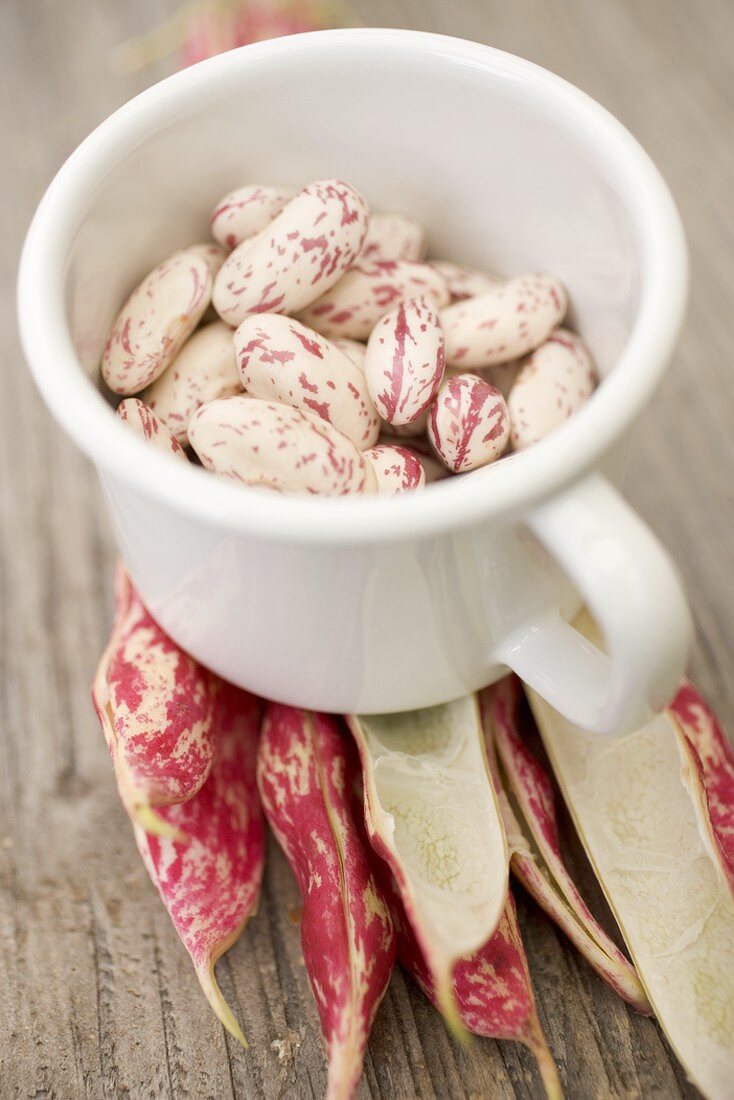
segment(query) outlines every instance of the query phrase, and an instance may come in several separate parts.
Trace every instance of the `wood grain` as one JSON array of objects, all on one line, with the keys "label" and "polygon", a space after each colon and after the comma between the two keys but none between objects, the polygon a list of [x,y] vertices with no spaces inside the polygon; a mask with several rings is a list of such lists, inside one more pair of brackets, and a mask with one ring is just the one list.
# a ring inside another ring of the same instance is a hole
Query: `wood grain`
[{"label": "wood grain", "polygon": [[[123,79],[107,66],[111,47],[172,11],[175,0],[6,0],[0,7],[0,130],[6,138],[0,179],[2,396],[0,412],[0,1092],[3,1097],[240,1097],[248,1100],[321,1096],[325,1082],[321,1041],[300,955],[295,885],[278,851],[272,849],[261,907],[246,935],[220,966],[222,984],[252,1041],[247,1054],[231,1043],[206,1009],[189,963],[142,869],[115,791],[109,760],[88,700],[88,684],[109,624],[113,545],[92,470],[55,428],[32,388],[17,344],[13,300],[17,253],[33,208],[54,170],[91,127],[161,71]],[[724,721],[734,730],[734,698],[728,690],[734,650],[734,594],[731,533],[734,516],[734,385],[731,294],[734,283],[734,147],[729,137],[734,120],[734,7],[726,0],[697,5],[681,0],[512,0],[365,0],[351,5],[363,23],[417,27],[481,40],[526,56],[564,75],[609,106],[645,144],[672,186],[687,226],[693,261],[693,292],[689,318],[673,370],[637,432],[629,473],[629,496],[675,554],[688,585],[699,629],[691,672]],[[655,1024],[628,1011],[522,897],[521,914],[543,1022],[571,1100],[613,1097],[694,1097]],[[541,1087],[531,1057],[517,1045],[478,1041],[464,1050],[451,1041],[430,1005],[397,973],[376,1023],[359,1098],[537,1098]],[[577,849],[569,854],[600,913],[605,907]]]}]

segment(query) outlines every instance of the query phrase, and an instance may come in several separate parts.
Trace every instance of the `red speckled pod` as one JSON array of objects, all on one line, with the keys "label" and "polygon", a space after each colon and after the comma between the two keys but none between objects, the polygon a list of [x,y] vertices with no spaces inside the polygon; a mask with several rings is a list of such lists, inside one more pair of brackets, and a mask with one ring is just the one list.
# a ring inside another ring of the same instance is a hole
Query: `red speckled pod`
[{"label": "red speckled pod", "polygon": [[294,194],[292,189],[270,186],[251,184],[231,191],[220,200],[211,215],[211,232],[216,241],[230,251],[247,239],[264,229],[282,209]]},{"label": "red speckled pod", "polygon": [[689,681],[684,681],[667,712],[677,724],[688,748],[698,784],[702,791],[717,859],[734,894],[734,751],[713,712]]},{"label": "red speckled pod", "polygon": [[314,415],[328,422],[345,435],[362,451],[376,443],[380,427],[380,421],[369,393],[364,373],[345,352],[296,320],[276,314],[257,314],[245,319],[236,331],[234,341],[237,362],[244,389],[255,397],[288,405]]},{"label": "red speckled pod", "polygon": [[370,393],[380,416],[390,424],[400,426],[418,420],[428,409],[437,393],[444,374],[444,341],[437,313],[429,299],[423,297],[407,300],[381,318],[370,334],[365,362],[365,376]]},{"label": "red speckled pod", "polygon": [[338,179],[313,182],[297,194],[265,228],[236,247],[222,266],[214,285],[213,302],[221,318],[235,328],[250,313],[274,312],[292,313],[303,309],[334,285],[353,263],[361,249],[367,226],[368,208],[363,198],[354,188]]},{"label": "red speckled pod", "polygon": [[136,840],[142,857],[181,939],[192,960],[203,991],[221,1022],[233,1036],[246,1045],[244,1036],[220,990],[214,974],[215,963],[238,938],[257,906],[264,864],[264,830],[255,781],[255,755],[262,708],[259,700],[223,682],[218,693],[215,713],[217,744],[210,775],[200,791],[184,804],[165,807],[160,812],[171,833],[182,840],[148,835],[139,825],[135,826]]},{"label": "red speckled pod", "polygon": [[436,451],[448,469],[457,474],[490,464],[503,454],[509,438],[509,420],[507,406],[502,396],[494,386],[475,375],[463,374],[448,377],[443,383],[431,408],[428,421],[428,436]]},{"label": "red speckled pod", "polygon": [[183,461],[188,462],[185,452],[175,437],[166,425],[160,422],[148,405],[136,398],[130,398],[122,401],[116,411],[117,416],[133,431],[154,447]]},{"label": "red speckled pod", "polygon": [[504,280],[498,276],[448,261],[431,261],[431,265],[446,279],[452,303],[474,297],[492,290],[503,284]]},{"label": "red speckled pod", "polygon": [[508,398],[512,444],[515,450],[521,450],[542,439],[576,412],[593,392],[596,382],[596,373],[590,353],[579,337],[567,330],[559,329],[521,364]]},{"label": "red speckled pod", "polygon": [[[482,949],[457,963],[453,977],[454,993],[460,1018],[469,1032],[488,1038],[516,1041],[525,1044],[535,1056],[547,1097],[551,1100],[560,1100],[562,1093],[555,1064],[539,1022],[529,970],[512,894],[508,893],[504,911],[495,933]],[[399,960],[434,1005],[439,1008],[431,974],[395,891],[390,895],[390,905],[398,935]]]},{"label": "red speckled pod", "polygon": [[[523,733],[533,718],[522,708],[523,696],[519,680],[515,677],[508,677],[480,694],[480,705],[487,744],[487,753],[496,783],[511,854],[511,870],[544,911],[553,919],[603,980],[640,1013],[648,1016],[652,1010],[635,968],[598,923],[588,908],[561,856],[555,802],[549,778],[525,744]],[[509,787],[535,845],[533,850],[502,788],[495,757],[495,746],[500,755]]]},{"label": "red speckled pod", "polygon": [[354,266],[336,285],[301,313],[300,318],[305,324],[328,337],[345,337],[357,340],[366,340],[375,325],[384,314],[406,299],[423,296],[432,300],[438,308],[449,302],[448,288],[442,276],[431,265],[404,261],[386,261]]},{"label": "red speckled pod", "polygon": [[150,809],[187,801],[199,791],[210,773],[217,734],[216,712],[220,681],[175,645],[148,613],[121,566],[117,577],[117,611],[112,636],[95,676],[91,695],[114,761],[119,790],[129,814],[151,831],[160,828],[161,814]]},{"label": "red speckled pod", "polygon": [[174,359],[185,341],[196,327],[211,300],[212,280],[209,260],[191,251],[185,250],[176,253],[155,268],[130,295],[112,327],[103,353],[101,369],[104,380],[111,390],[121,395],[131,395],[139,392],[161,375]]},{"label": "red speckled pod", "polygon": [[370,462],[375,473],[378,493],[392,495],[396,495],[424,487],[426,483],[426,474],[419,456],[409,449],[399,445],[388,446],[381,444],[364,452],[366,459]]},{"label": "red speckled pod", "polygon": [[189,440],[204,466],[216,473],[233,478],[245,484],[270,488],[278,491],[333,495],[375,490],[373,470],[353,443],[324,420],[289,407],[243,396],[236,396],[212,402],[198,409],[189,423]]},{"label": "red speckled pod", "polygon": [[258,783],[265,815],[297,879],[303,902],[302,935],[303,954],[327,1045],[329,1060],[328,1100],[352,1097],[360,1079],[365,1048],[374,1016],[388,984],[395,955],[395,936],[388,908],[374,877],[356,822],[361,811],[356,791],[358,769],[348,737],[330,717],[276,704],[268,704],[259,748],[257,768]]},{"label": "red speckled pod", "polygon": [[232,329],[223,322],[219,321],[202,327],[190,337],[173,363],[141,396],[183,446],[188,443],[188,424],[195,411],[203,404],[242,392],[243,387],[236,364]]},{"label": "red speckled pod", "polygon": [[563,320],[568,305],[565,290],[558,280],[548,274],[530,274],[515,277],[485,293],[451,305],[441,311],[440,318],[445,337],[446,361],[449,366],[465,369],[502,364],[525,355],[543,343]]},{"label": "red speckled pod", "polygon": [[361,263],[398,260],[421,261],[425,258],[427,247],[427,237],[425,227],[415,220],[404,215],[384,213],[371,213],[362,250],[359,258]]}]

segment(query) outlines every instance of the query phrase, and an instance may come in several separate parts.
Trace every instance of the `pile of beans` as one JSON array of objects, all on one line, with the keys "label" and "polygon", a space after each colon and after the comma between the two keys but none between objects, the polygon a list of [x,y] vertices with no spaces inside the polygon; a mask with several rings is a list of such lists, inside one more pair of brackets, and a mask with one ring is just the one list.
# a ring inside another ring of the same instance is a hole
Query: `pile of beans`
[{"label": "pile of beans", "polygon": [[522,274],[507,280],[446,261],[427,261],[427,232],[415,219],[399,214],[370,213],[362,195],[341,180],[321,180],[295,193],[279,187],[250,185],[231,192],[218,203],[210,219],[214,243],[192,245],[163,260],[131,294],[113,325],[102,357],[102,376],[110,390],[124,398],[117,413],[147,440],[187,462],[189,454],[214,473],[278,491],[336,495],[367,492],[394,494],[419,488],[441,477],[471,471],[539,441],[576,411],[592,393],[597,378],[590,353],[578,336],[561,326],[568,306],[563,284],[549,274]]}]

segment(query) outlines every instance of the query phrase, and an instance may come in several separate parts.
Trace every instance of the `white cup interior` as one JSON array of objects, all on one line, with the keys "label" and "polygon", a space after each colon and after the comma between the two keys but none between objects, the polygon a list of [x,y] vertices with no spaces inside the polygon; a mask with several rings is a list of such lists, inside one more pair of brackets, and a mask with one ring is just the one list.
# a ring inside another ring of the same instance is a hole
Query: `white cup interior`
[{"label": "white cup interior", "polygon": [[[95,379],[102,345],[113,317],[133,285],[152,266],[176,248],[207,238],[209,212],[223,192],[244,182],[273,182],[298,186],[318,177],[339,176],[361,189],[373,209],[405,211],[429,227],[431,254],[506,274],[545,269],[565,282],[573,305],[569,321],[587,339],[603,377],[612,374],[586,409],[541,447],[550,447],[545,464],[530,452],[522,457],[526,483],[548,481],[549,465],[561,479],[611,445],[655,386],[674,341],[685,297],[685,251],[677,215],[664,184],[642,150],[614,119],[577,90],[526,62],[474,44],[409,32],[348,31],[300,36],[236,51],[178,75],[127,106],[92,136],[54,184],[29,240],[25,279],[21,276],[21,319],[30,360],[48,399],[59,378],[50,380],[33,327],[43,287],[29,285],[42,257],[63,271],[65,317],[79,363]],[[56,238],[51,242],[49,203],[57,212]],[[608,399],[607,415],[593,407]],[[627,386],[614,376],[626,370]],[[519,491],[506,484],[506,499]]]}]

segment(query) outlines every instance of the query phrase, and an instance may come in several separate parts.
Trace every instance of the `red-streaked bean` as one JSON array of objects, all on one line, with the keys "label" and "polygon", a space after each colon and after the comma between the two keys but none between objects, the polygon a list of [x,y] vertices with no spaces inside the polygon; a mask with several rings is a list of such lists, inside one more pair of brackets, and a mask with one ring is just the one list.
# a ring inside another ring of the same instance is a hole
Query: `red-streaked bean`
[{"label": "red-streaked bean", "polygon": [[559,329],[523,362],[508,398],[512,444],[515,450],[521,450],[542,439],[575,413],[586,401],[593,391],[596,383],[596,373],[590,352],[579,337],[565,329]]},{"label": "red-streaked bean", "polygon": [[360,257],[360,263],[396,260],[421,261],[425,258],[427,247],[427,237],[425,227],[414,219],[401,214],[379,213],[372,213],[369,220],[367,232]]},{"label": "red-streaked bean", "polygon": [[333,286],[352,265],[362,247],[369,212],[363,197],[348,184],[334,179],[314,182],[299,192],[263,230],[239,244],[226,260],[215,281],[213,296],[214,305],[223,320],[236,328],[248,314],[266,312],[292,313],[305,308]]},{"label": "red-streaked bean", "polygon": [[179,459],[188,462],[187,456],[175,436],[169,429],[167,425],[160,422],[147,404],[136,398],[129,398],[122,401],[116,411],[117,416],[133,431],[154,447]]},{"label": "red-streaked bean", "polygon": [[236,364],[232,329],[223,322],[217,321],[201,328],[191,336],[169,368],[141,395],[154,412],[166,425],[180,443],[185,446],[188,442],[187,429],[190,418],[201,405],[220,398],[240,393],[243,388]]},{"label": "red-streaked bean", "polygon": [[422,297],[407,300],[381,318],[370,334],[365,362],[365,376],[370,394],[381,417],[389,423],[398,426],[414,422],[429,408],[440,386],[444,372],[444,341],[436,310],[429,299]]},{"label": "red-streaked bean", "polygon": [[447,365],[462,369],[498,365],[526,355],[546,340],[563,319],[567,306],[566,293],[561,283],[551,275],[539,273],[518,276],[484,294],[451,305],[441,311],[440,319],[444,332]]},{"label": "red-streaked bean", "polygon": [[345,435],[361,450],[371,447],[378,438],[380,421],[369,393],[365,375],[343,351],[295,319],[276,314],[257,314],[245,319],[236,331],[234,339],[236,361],[245,390],[257,398],[281,403],[320,417]]},{"label": "red-streaked bean", "polygon": [[445,278],[450,292],[452,303],[481,295],[503,284],[504,280],[499,276],[448,261],[431,261],[431,265]]},{"label": "red-streaked bean", "polygon": [[406,447],[397,444],[391,445],[379,444],[363,452],[365,457],[372,465],[376,478],[378,494],[395,495],[425,487],[426,482],[426,473],[418,454]]},{"label": "red-streaked bean", "polygon": [[189,246],[185,251],[205,259],[209,266],[212,278],[214,280],[222,266],[228,255],[227,251],[218,244],[206,242]]},{"label": "red-streaked bean", "polygon": [[331,343],[342,350],[364,374],[364,369],[366,353],[366,345],[359,341],[343,337],[341,338],[332,338]]},{"label": "red-streaked bean", "polygon": [[325,421],[290,407],[243,396],[235,396],[211,402],[197,410],[189,424],[189,440],[205,468],[248,485],[266,487],[282,492],[336,495],[374,491],[375,481],[372,469],[352,442]]},{"label": "red-streaked bean", "polygon": [[497,389],[479,377],[471,374],[451,376],[443,383],[429,415],[428,434],[434,447],[444,463],[453,473],[462,473],[488,464],[499,458],[505,449],[509,438],[509,421],[507,405]]},{"label": "red-streaked bean", "polygon": [[439,308],[449,302],[448,288],[442,276],[430,265],[404,261],[387,261],[367,265],[357,264],[331,289],[300,314],[301,321],[328,337],[345,337],[366,341],[372,329],[384,314],[406,299],[421,296],[430,297]]},{"label": "red-streaked bean", "polygon": [[264,229],[279,213],[294,194],[294,189],[273,186],[251,184],[236,189],[228,193],[220,199],[211,215],[210,227],[212,235],[217,242],[230,251],[247,239]]},{"label": "red-streaked bean", "polygon": [[212,278],[208,260],[187,249],[174,254],[151,271],[130,295],[112,326],[103,354],[101,368],[104,381],[115,393],[128,396],[139,392],[161,375],[174,359],[185,341],[195,328],[211,300]]}]

